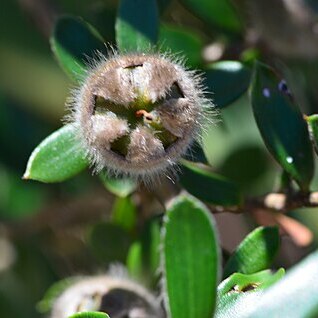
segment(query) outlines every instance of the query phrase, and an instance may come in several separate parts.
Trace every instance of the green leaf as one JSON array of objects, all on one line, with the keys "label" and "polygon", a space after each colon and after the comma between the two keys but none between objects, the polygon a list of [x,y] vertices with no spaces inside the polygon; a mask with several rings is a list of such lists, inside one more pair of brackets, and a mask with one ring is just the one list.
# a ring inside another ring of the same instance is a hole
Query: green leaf
[{"label": "green leaf", "polygon": [[160,258],[159,254],[160,248],[160,228],[159,221],[157,218],[153,218],[148,220],[144,226],[143,233],[142,231],[141,238],[142,255],[143,265],[147,276],[149,276],[150,280],[154,280],[156,275],[158,274],[158,270],[160,262]]},{"label": "green leaf", "polygon": [[216,287],[219,279],[220,261],[220,254],[215,225],[212,215],[206,207],[199,201],[192,197],[184,196],[180,196],[173,201],[167,212],[163,229],[163,244],[162,255],[163,259],[164,283],[165,292],[167,295],[167,309],[173,318],[196,317],[212,317],[215,308],[216,292]]},{"label": "green leaf", "polygon": [[116,40],[119,50],[123,52],[132,51],[141,51],[149,50],[157,42],[158,32],[158,24],[159,18],[156,0],[121,0],[115,27],[116,29]]},{"label": "green leaf", "polygon": [[68,317],[70,318],[111,318],[106,313],[98,312],[80,312],[82,313],[78,313],[71,316]]},{"label": "green leaf", "polygon": [[314,169],[312,147],[309,137],[307,125],[300,111],[294,102],[284,81],[277,77],[273,70],[264,64],[256,63],[252,83],[250,96],[255,118],[262,137],[268,149],[285,171],[298,183],[302,190],[307,191],[313,176]]},{"label": "green leaf", "polygon": [[[241,144],[237,141],[236,145],[229,146],[229,150],[222,162],[218,167],[218,172],[233,181],[239,186],[241,190],[249,196],[253,196],[257,191],[257,184],[262,184],[262,180],[264,180],[264,176],[268,174],[271,167],[271,163],[268,159],[268,154],[262,145],[252,144],[241,137]],[[229,134],[236,131],[237,127],[230,127],[234,129]],[[267,188],[263,184],[262,189]],[[226,126],[229,127],[230,123]],[[251,117],[252,121],[253,117]]]},{"label": "green leaf", "polygon": [[217,205],[230,206],[240,205],[242,201],[241,193],[235,184],[223,177],[215,173],[211,172],[209,167],[202,164],[198,164],[184,160],[182,160],[182,172],[180,175],[180,181],[182,185],[188,192],[197,197],[201,200]]},{"label": "green leaf", "polygon": [[110,177],[107,173],[108,172],[103,172],[99,174],[99,176],[106,189],[115,195],[121,197],[126,197],[135,191],[138,185],[137,181],[136,181],[132,179],[128,178]]},{"label": "green leaf", "polygon": [[279,312],[279,317],[297,318],[302,317],[318,317],[318,285],[316,284],[318,275],[318,252],[316,251],[296,266],[287,272],[286,276],[277,283],[267,290],[261,298],[257,306],[254,305],[250,314],[248,317],[258,317],[256,318],[275,317]]},{"label": "green leaf", "polygon": [[27,166],[23,179],[31,179],[47,183],[60,182],[64,181],[76,175],[89,166],[85,156],[85,151],[77,139],[78,132],[78,128],[72,124],[68,124],[56,131],[45,139],[35,148],[30,157]]},{"label": "green leaf", "polygon": [[274,274],[269,270],[265,270],[257,273],[248,275],[239,273],[235,273],[222,282],[218,287],[218,293],[217,306],[215,318],[222,318],[251,317],[247,314],[257,306],[265,289],[269,287],[281,279],[285,275],[285,270],[281,268]]},{"label": "green leaf", "polygon": [[79,277],[70,277],[72,278],[67,278],[59,281],[55,283],[48,289],[44,295],[42,300],[37,304],[37,310],[41,313],[48,313],[52,308],[55,301],[62,293],[64,291],[73,284],[79,280]]},{"label": "green leaf", "polygon": [[277,227],[259,227],[249,234],[241,243],[227,262],[224,269],[224,277],[227,277],[235,272],[246,274],[251,274],[265,269],[269,267],[273,261],[279,249],[280,243],[279,231]]},{"label": "green leaf", "polygon": [[132,231],[135,227],[137,219],[137,212],[136,207],[134,203],[131,198],[132,197],[120,197],[118,198],[117,198],[113,206],[112,211],[112,223],[116,224],[120,226],[124,229],[128,231]]},{"label": "green leaf", "polygon": [[169,51],[173,53],[182,54],[186,59],[186,63],[192,67],[196,67],[202,64],[202,56],[203,42],[202,38],[191,30],[187,30],[186,28],[173,25],[162,24],[160,28],[159,35],[159,41],[162,52]]},{"label": "green leaf", "polygon": [[222,108],[231,104],[246,92],[249,86],[251,77],[251,72],[249,68],[243,64],[237,61],[221,61],[208,65],[208,67],[205,71],[205,85],[208,87],[209,91],[213,93],[213,97],[216,107]]},{"label": "green leaf", "polygon": [[196,141],[195,141],[188,152],[186,154],[184,157],[184,159],[185,159],[192,162],[202,163],[206,164],[208,163],[202,146]]},{"label": "green leaf", "polygon": [[220,283],[218,287],[218,296],[225,296],[228,292],[232,291],[241,292],[245,292],[251,290],[258,290],[266,288],[284,276],[285,271],[282,267],[274,274],[269,270],[265,270],[250,274],[235,273]]},{"label": "green leaf", "polygon": [[221,29],[229,32],[238,33],[242,31],[242,25],[240,20],[234,8],[231,3],[227,0],[182,0],[182,3],[188,8],[193,11],[196,15],[207,23],[216,26]]},{"label": "green leaf", "polygon": [[130,276],[135,279],[142,282],[144,277],[143,272],[144,270],[142,258],[142,246],[141,241],[137,241],[132,244],[131,245],[127,256],[126,265]]},{"label": "green leaf", "polygon": [[158,277],[157,277],[160,260],[159,258],[160,244],[160,229],[158,220],[156,218],[148,220],[143,228],[141,235],[138,241],[137,241],[132,244],[127,257],[127,267],[131,276],[137,279],[150,287],[154,287]]},{"label": "green leaf", "polygon": [[307,122],[309,126],[309,129],[311,136],[312,141],[314,145],[314,148],[317,155],[318,153],[318,115],[316,114],[306,117]]},{"label": "green leaf", "polygon": [[124,264],[126,260],[127,254],[131,243],[131,239],[127,232],[121,227],[111,223],[102,222],[95,224],[89,232],[88,239],[88,244],[92,252],[96,258],[98,260],[104,264],[109,264],[113,262],[120,262]]},{"label": "green leaf", "polygon": [[160,245],[160,229],[159,224],[157,219],[150,219],[144,226],[142,232],[137,241],[132,244],[129,251],[127,258],[127,268],[131,276],[143,283],[151,288],[154,288],[157,282],[159,265],[160,261],[159,257]]},{"label": "green leaf", "polygon": [[64,71],[70,76],[70,78],[76,81],[81,80],[85,74],[88,63],[97,56],[97,51],[107,55],[106,47],[104,43],[105,41],[96,29],[82,19],[77,17],[67,16],[63,16],[57,20],[51,39],[51,48]]}]

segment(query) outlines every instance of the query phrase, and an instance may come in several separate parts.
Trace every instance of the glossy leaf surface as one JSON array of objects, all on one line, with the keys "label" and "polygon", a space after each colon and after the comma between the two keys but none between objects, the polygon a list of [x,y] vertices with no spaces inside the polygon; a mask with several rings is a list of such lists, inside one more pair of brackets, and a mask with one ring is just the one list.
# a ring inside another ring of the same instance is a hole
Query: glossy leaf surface
[{"label": "glossy leaf surface", "polygon": [[280,317],[298,318],[301,317],[318,317],[318,285],[314,283],[318,280],[318,252],[315,252],[293,268],[287,272],[286,276],[266,291],[260,300],[257,306],[254,306],[252,311],[248,317],[250,318],[255,317],[259,318],[274,317],[279,313]]},{"label": "glossy leaf surface", "polygon": [[25,173],[23,177],[25,179],[35,180],[47,183],[62,182],[76,175],[89,166],[85,156],[85,152],[79,141],[77,139],[78,129],[75,125],[68,124],[56,131],[41,142],[34,150],[29,159]]},{"label": "glossy leaf surface", "polygon": [[168,310],[173,318],[196,317],[212,317],[214,311],[216,295],[216,287],[219,276],[220,258],[215,225],[211,214],[205,206],[199,201],[191,197],[184,196],[180,196],[172,203],[167,212],[165,223],[163,230],[163,250],[162,250],[164,278],[164,286],[168,299]]},{"label": "glossy leaf surface", "polygon": [[277,227],[259,227],[249,234],[240,244],[226,263],[224,270],[224,277],[227,277],[233,273],[237,272],[245,274],[252,274],[270,267],[278,251],[280,244],[279,232]]},{"label": "glossy leaf surface", "polygon": [[251,72],[249,68],[243,64],[237,61],[221,61],[209,65],[205,72],[205,83],[212,95],[213,100],[217,108],[222,108],[231,104],[246,92],[249,86],[251,77]]},{"label": "glossy leaf surface", "polygon": [[98,312],[80,312],[82,313],[78,313],[71,316],[68,318],[110,318],[106,313]]},{"label": "glossy leaf surface", "polygon": [[99,175],[102,182],[106,189],[115,195],[119,196],[120,197],[126,197],[135,191],[137,187],[137,183],[135,180],[127,178],[112,177],[107,174],[107,172],[103,172]]},{"label": "glossy leaf surface", "polygon": [[256,63],[251,89],[251,101],[256,121],[261,134],[268,149],[274,157],[283,168],[299,185],[304,191],[308,190],[313,174],[314,169],[312,148],[306,123],[301,113],[293,99],[284,80],[280,79],[270,67],[260,63]]},{"label": "glossy leaf surface", "polygon": [[222,282],[218,287],[218,295],[217,308],[215,316],[217,318],[228,318],[245,317],[243,318],[251,317],[250,312],[257,307],[265,290],[272,285],[281,280],[285,273],[284,269],[279,269],[276,273],[272,273],[270,270],[266,270],[256,273],[248,275],[239,273],[235,273]]},{"label": "glossy leaf surface", "polygon": [[311,138],[314,145],[315,152],[318,154],[318,115],[316,114],[309,116],[306,119],[309,126],[309,127],[311,134]]}]

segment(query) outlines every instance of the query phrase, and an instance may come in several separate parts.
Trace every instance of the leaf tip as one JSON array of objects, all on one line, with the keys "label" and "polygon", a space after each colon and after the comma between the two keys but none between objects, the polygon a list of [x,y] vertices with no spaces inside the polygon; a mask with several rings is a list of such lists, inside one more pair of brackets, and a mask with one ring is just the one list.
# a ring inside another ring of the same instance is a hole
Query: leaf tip
[{"label": "leaf tip", "polygon": [[28,171],[26,171],[21,178],[23,180],[29,180],[30,179],[30,175]]}]

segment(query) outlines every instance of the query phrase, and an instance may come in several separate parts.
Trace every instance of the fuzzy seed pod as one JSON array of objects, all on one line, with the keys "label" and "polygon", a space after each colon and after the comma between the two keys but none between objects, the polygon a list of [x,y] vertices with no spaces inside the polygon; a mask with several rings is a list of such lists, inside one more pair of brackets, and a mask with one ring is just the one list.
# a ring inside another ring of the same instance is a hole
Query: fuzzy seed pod
[{"label": "fuzzy seed pod", "polygon": [[117,278],[106,275],[82,278],[64,291],[55,301],[52,310],[50,318],[67,318],[75,313],[87,311],[95,311],[106,312],[113,318],[163,318],[164,314],[159,302],[152,294],[143,287],[132,281],[122,278]]},{"label": "fuzzy seed pod", "polygon": [[167,174],[180,158],[188,150],[195,138],[199,137],[204,121],[205,109],[211,109],[211,103],[205,99],[200,77],[195,72],[186,70],[181,63],[157,54],[133,54],[121,56],[115,54],[109,58],[100,57],[99,61],[95,61],[79,89],[75,90],[71,102],[72,113],[70,117],[71,121],[79,127],[79,136],[87,152],[88,156],[97,173],[105,167],[110,174],[134,177],[148,183],[163,173]]}]

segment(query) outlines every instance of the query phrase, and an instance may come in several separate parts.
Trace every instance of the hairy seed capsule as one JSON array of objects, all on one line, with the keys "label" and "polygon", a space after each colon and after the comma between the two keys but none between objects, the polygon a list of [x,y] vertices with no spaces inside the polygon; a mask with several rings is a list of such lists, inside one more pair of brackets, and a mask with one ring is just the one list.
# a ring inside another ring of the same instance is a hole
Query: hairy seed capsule
[{"label": "hairy seed capsule", "polygon": [[100,276],[84,277],[66,289],[61,295],[57,297],[53,305],[50,318],[66,318],[78,312],[93,311],[99,311],[108,313],[113,318],[122,318],[126,317],[133,318],[163,318],[163,313],[160,304],[152,294],[140,285],[125,278],[118,278],[105,275]]},{"label": "hairy seed capsule", "polygon": [[140,178],[145,181],[150,180],[171,168],[186,151],[199,134],[204,112],[204,105],[210,104],[203,96],[200,77],[193,72],[185,70],[181,64],[174,62],[166,57],[154,54],[132,54],[121,56],[114,56],[108,59],[100,59],[88,74],[81,87],[75,92],[72,104],[73,114],[70,118],[79,126],[79,134],[89,157],[97,172],[106,167],[111,173]]}]

